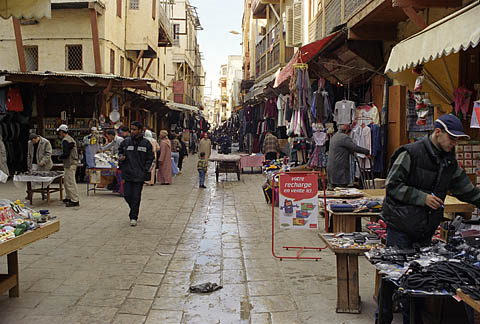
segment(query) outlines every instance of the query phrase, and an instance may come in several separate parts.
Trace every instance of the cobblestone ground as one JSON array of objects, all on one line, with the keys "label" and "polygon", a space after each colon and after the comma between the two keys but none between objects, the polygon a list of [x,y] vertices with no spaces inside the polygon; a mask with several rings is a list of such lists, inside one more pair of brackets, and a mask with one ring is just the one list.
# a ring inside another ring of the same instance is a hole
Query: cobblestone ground
[{"label": "cobblestone ground", "polygon": [[[86,184],[80,184],[81,195],[80,208],[65,208],[56,195],[49,208],[61,221],[61,231],[21,250],[19,254],[20,266],[21,298],[10,298],[5,294],[0,297],[0,323],[133,323],[199,323],[250,323],[254,324],[281,323],[373,323],[375,304],[372,299],[374,276],[373,268],[360,257],[360,291],[362,298],[362,314],[339,314],[335,313],[336,299],[336,271],[334,255],[327,250],[317,253],[322,259],[318,261],[280,261],[273,258],[271,251],[271,210],[265,202],[261,189],[263,176],[259,174],[244,174],[238,183],[235,175],[222,176],[216,184],[212,165],[210,165],[206,189],[199,189],[194,156],[185,161],[184,173],[176,177],[173,185],[144,187],[138,227],[129,227],[128,208],[123,199],[108,192],[100,192],[86,197]],[[294,231],[280,230],[276,237],[277,254],[286,254],[279,247],[284,245],[323,246],[315,231]],[[209,281],[223,285],[223,289],[207,295],[188,294],[188,286]],[[24,197],[24,191],[10,183],[0,186],[1,197],[15,199]],[[34,208],[42,209],[46,206],[38,197],[34,202]],[[6,257],[1,257],[0,272],[6,272]]]}]

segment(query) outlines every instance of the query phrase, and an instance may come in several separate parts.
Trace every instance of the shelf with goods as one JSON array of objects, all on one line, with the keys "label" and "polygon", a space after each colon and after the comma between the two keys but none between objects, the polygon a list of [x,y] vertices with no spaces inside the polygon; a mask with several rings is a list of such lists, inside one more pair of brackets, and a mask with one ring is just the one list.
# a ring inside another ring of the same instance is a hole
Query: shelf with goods
[{"label": "shelf with goods", "polygon": [[[44,118],[43,123],[43,136],[51,142],[52,146],[52,155],[57,156],[61,155],[61,140],[56,130],[62,122],[60,118]],[[72,123],[68,123],[70,134],[76,141],[78,148],[82,147],[81,142],[82,144],[83,137],[90,133],[90,128],[89,126],[91,122],[91,118],[74,118]]]}]

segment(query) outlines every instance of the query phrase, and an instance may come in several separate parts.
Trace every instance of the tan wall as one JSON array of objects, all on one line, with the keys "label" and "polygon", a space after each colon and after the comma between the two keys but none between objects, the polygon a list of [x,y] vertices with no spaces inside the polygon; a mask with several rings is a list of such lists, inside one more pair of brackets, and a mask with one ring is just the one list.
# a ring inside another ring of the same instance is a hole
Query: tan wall
[{"label": "tan wall", "polygon": [[127,9],[127,22],[126,45],[127,50],[148,50],[147,44],[149,44],[151,48],[156,49],[158,41],[158,23],[156,19],[152,19],[152,1],[140,1],[140,6],[139,10],[135,10]]}]

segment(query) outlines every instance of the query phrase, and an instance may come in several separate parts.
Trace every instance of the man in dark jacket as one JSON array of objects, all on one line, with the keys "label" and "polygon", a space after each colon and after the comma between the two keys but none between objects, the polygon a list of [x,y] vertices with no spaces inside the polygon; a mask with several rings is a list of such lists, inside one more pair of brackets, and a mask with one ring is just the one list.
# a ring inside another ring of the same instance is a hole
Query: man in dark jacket
[{"label": "man in dark jacket", "polygon": [[141,198],[141,194],[144,182],[150,180],[150,169],[152,166],[154,155],[151,144],[143,135],[143,126],[141,122],[135,121],[131,123],[131,136],[126,138],[119,146],[119,155],[120,167],[122,171],[122,176],[124,180],[124,197],[130,208],[129,218],[130,217],[130,226],[136,226],[137,222]]},{"label": "man in dark jacket", "polygon": [[[455,115],[445,114],[435,121],[432,135],[419,141],[402,146],[393,154],[386,184],[386,197],[384,202],[382,215],[387,224],[387,245],[408,248],[429,244],[435,231],[442,220],[445,197],[448,193],[465,202],[471,203],[480,208],[480,189],[474,186],[464,171],[457,162],[455,156],[455,148],[458,139],[469,139],[469,136],[464,133],[461,121]],[[383,293],[382,319],[379,323],[391,323],[392,319],[391,309],[392,305],[391,298],[394,287],[390,287],[392,283],[382,282],[381,294]],[[404,312],[404,323],[409,323],[408,316],[408,308]]]},{"label": "man in dark jacket", "polygon": [[355,144],[349,135],[351,129],[349,125],[341,125],[337,133],[331,138],[328,155],[327,168],[328,185],[334,186],[345,187],[351,183],[350,174],[350,157],[354,152],[365,154],[368,156],[370,153],[368,149],[359,146]]}]

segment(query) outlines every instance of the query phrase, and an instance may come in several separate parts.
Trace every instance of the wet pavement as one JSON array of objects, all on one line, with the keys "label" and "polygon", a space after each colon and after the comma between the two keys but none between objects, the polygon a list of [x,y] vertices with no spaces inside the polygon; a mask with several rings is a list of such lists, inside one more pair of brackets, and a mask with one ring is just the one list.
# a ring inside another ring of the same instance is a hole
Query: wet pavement
[{"label": "wet pavement", "polygon": [[[195,157],[190,156],[184,163],[184,172],[176,177],[170,186],[144,187],[138,227],[129,227],[127,206],[123,199],[108,192],[100,192],[86,197],[86,184],[78,184],[81,195],[80,208],[65,208],[56,195],[48,208],[37,196],[34,202],[34,209],[48,209],[61,220],[61,231],[48,238],[30,245],[19,252],[21,298],[10,298],[5,294],[0,297],[0,323],[70,323],[174,323],[202,324],[217,323],[285,324],[306,323],[373,323],[373,316],[376,305],[373,300],[374,270],[363,258],[359,258],[360,268],[360,292],[362,299],[362,314],[336,314],[336,271],[334,255],[328,250],[304,253],[309,256],[322,256],[320,261],[277,260],[271,254],[271,207],[266,204],[261,188],[264,178],[259,174],[243,174],[240,181],[236,181],[236,174],[220,175],[220,182],[216,183],[212,163],[209,169],[206,189],[199,189]],[[295,255],[295,252],[281,250],[282,245],[323,246],[316,231],[276,229],[276,252],[281,255]],[[223,289],[207,294],[188,293],[189,286],[210,281],[223,285]],[[10,183],[0,186],[1,197],[15,200],[25,196],[23,189]],[[0,273],[6,272],[6,257],[1,258]]]}]

